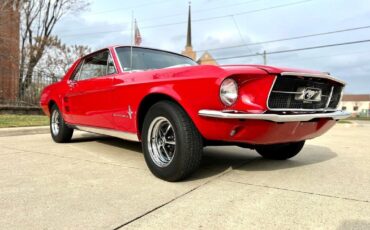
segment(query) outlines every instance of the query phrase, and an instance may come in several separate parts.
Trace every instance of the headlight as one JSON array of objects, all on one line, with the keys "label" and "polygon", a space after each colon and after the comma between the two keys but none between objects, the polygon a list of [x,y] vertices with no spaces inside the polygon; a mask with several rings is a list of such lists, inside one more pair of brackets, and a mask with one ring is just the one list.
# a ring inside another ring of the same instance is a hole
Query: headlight
[{"label": "headlight", "polygon": [[236,102],[238,95],[238,86],[235,80],[228,78],[223,81],[220,88],[220,98],[224,105],[230,106]]}]

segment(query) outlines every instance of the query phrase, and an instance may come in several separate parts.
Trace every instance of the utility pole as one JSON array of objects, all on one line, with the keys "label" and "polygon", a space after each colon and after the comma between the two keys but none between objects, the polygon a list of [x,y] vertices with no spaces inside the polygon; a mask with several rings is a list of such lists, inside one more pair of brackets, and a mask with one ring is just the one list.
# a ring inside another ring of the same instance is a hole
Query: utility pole
[{"label": "utility pole", "polygon": [[265,49],[263,52],[264,53],[256,53],[256,55],[261,55],[263,58],[263,64],[266,65],[267,65],[267,53]]},{"label": "utility pole", "polygon": [[264,65],[267,65],[267,55],[266,50],[264,50],[263,55],[263,61]]}]

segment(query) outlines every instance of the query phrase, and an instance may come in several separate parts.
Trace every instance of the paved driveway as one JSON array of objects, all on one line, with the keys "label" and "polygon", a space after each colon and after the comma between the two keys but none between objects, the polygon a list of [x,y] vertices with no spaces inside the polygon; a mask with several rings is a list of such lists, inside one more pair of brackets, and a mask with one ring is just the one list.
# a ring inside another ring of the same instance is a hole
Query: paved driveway
[{"label": "paved driveway", "polygon": [[287,161],[271,161],[260,158],[254,151],[237,147],[218,147],[206,148],[203,162],[199,171],[187,181],[176,183],[168,183],[155,178],[147,169],[139,144],[127,142],[117,139],[78,132],[70,144],[54,144],[48,134],[0,137],[0,226],[4,229],[112,229],[116,228],[141,229],[258,229],[311,228],[334,229],[370,229],[370,125],[351,126],[339,124],[327,134],[314,140],[308,141],[300,155]]}]

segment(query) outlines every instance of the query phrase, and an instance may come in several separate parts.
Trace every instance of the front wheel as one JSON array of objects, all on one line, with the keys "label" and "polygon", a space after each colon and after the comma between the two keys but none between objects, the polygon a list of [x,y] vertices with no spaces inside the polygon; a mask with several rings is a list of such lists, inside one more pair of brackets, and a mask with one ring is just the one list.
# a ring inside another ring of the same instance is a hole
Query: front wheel
[{"label": "front wheel", "polygon": [[268,159],[281,160],[285,160],[293,157],[299,153],[303,147],[305,143],[305,141],[299,141],[301,142],[287,143],[281,144],[263,145],[256,147],[256,151],[263,157]]},{"label": "front wheel", "polygon": [[153,105],[149,110],[145,117],[142,132],[142,142],[143,150],[146,162],[152,173],[156,176],[167,181],[177,181],[183,179],[191,174],[199,167],[202,155],[203,144],[202,143],[202,138],[192,121],[180,106],[170,101],[162,101]]},{"label": "front wheel", "polygon": [[73,129],[69,127],[68,126],[64,121],[64,120],[60,111],[56,105],[53,105],[51,109],[50,124],[50,129],[51,135],[54,141],[58,143],[63,143],[68,142],[70,141],[73,134]]}]

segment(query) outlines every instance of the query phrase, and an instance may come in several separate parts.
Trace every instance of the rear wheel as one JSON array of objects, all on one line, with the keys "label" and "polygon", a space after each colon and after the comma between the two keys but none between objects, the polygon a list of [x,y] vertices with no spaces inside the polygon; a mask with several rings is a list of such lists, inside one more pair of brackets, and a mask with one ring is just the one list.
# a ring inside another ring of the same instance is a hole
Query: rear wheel
[{"label": "rear wheel", "polygon": [[203,144],[202,143],[202,138],[192,121],[180,106],[170,101],[162,101],[153,105],[149,110],[145,117],[142,132],[142,144],[146,162],[149,168],[154,175],[162,179],[169,181],[177,181],[185,178],[195,171],[199,167],[202,155]]},{"label": "rear wheel", "polygon": [[256,147],[256,151],[263,157],[268,159],[281,160],[285,160],[293,157],[299,153],[303,147],[305,142],[306,141],[299,141],[301,142],[287,143],[281,144],[263,145]]},{"label": "rear wheel", "polygon": [[56,105],[53,105],[51,109],[50,124],[50,129],[51,135],[54,141],[58,143],[63,143],[68,142],[71,140],[73,133],[73,129],[67,126],[67,125],[64,121],[64,120],[60,111]]}]

